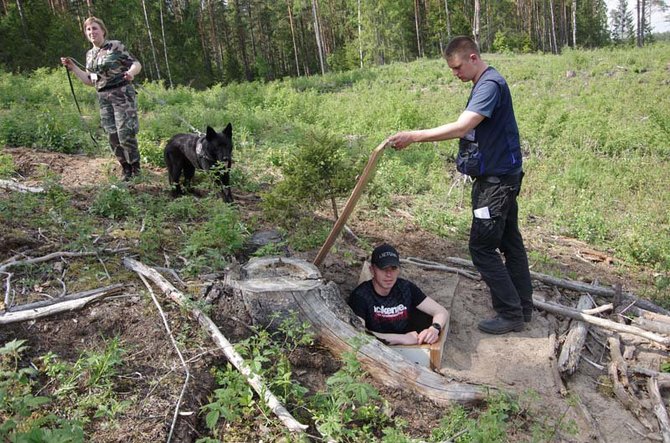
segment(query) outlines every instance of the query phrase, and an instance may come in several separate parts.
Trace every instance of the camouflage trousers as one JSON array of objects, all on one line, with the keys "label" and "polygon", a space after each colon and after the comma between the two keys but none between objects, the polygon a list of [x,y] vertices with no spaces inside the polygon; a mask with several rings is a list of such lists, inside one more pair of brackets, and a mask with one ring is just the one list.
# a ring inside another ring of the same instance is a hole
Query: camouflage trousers
[{"label": "camouflage trousers", "polygon": [[109,135],[110,143],[116,157],[121,164],[129,164],[138,163],[140,159],[136,135],[139,129],[139,124],[136,101],[136,92],[132,85],[126,85],[114,89],[98,92],[98,98],[100,109],[101,125]]}]

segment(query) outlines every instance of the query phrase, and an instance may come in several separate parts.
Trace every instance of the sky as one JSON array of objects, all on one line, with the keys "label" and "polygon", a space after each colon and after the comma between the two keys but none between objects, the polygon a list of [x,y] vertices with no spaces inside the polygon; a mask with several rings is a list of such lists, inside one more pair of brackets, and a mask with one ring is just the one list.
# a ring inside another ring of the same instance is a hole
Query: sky
[{"label": "sky", "polygon": [[[670,11],[668,11],[665,13],[654,10],[652,13],[652,32],[666,32],[670,31],[670,22],[665,20],[666,16]],[[616,8],[616,5],[620,2],[617,0],[605,0],[608,10],[608,22],[609,20],[609,11]],[[636,0],[628,0],[628,10],[633,12],[633,19],[635,23],[635,12]]]}]

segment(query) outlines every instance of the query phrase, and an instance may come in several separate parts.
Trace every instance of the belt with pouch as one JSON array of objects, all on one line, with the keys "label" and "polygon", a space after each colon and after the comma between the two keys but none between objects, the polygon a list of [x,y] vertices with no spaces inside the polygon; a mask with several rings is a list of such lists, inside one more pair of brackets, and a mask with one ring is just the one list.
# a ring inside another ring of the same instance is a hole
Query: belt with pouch
[{"label": "belt with pouch", "polygon": [[491,175],[479,176],[475,177],[475,180],[480,180],[489,183],[493,184],[506,183],[516,183],[520,182],[522,172],[517,173],[497,176]]},{"label": "belt with pouch", "polygon": [[124,80],[122,82],[111,85],[107,85],[97,91],[98,92],[103,92],[119,88],[130,84],[128,81]]}]

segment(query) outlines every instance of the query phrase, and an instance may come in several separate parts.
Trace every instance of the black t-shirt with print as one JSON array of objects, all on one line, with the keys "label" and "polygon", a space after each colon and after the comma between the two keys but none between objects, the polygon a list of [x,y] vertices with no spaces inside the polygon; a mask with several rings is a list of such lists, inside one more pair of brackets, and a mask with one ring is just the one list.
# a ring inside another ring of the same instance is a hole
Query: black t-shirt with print
[{"label": "black t-shirt with print", "polygon": [[426,297],[419,287],[407,280],[399,278],[387,296],[381,296],[376,293],[371,280],[361,283],[350,295],[349,304],[355,314],[363,319],[368,330],[383,333],[406,333],[414,330],[419,331],[424,329],[428,326],[417,325],[417,320],[421,318],[421,323],[426,323],[426,315],[416,308]]}]

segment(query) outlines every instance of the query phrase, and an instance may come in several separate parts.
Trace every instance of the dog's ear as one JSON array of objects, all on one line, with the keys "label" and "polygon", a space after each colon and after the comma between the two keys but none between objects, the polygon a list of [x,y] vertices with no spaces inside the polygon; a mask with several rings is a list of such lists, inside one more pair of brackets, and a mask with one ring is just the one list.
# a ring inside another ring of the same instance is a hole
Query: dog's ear
[{"label": "dog's ear", "polygon": [[224,134],[232,138],[232,123],[231,125],[230,121],[223,131]]},{"label": "dog's ear", "polygon": [[216,132],[211,126],[207,126],[206,134],[206,138],[209,142],[210,141],[216,138],[217,133]]}]

